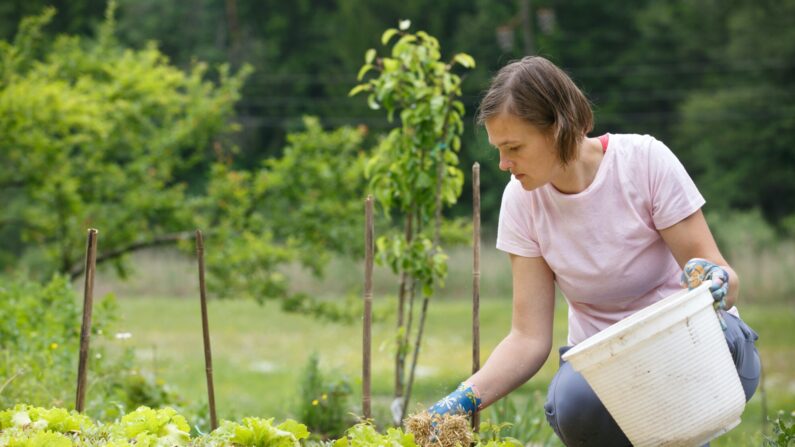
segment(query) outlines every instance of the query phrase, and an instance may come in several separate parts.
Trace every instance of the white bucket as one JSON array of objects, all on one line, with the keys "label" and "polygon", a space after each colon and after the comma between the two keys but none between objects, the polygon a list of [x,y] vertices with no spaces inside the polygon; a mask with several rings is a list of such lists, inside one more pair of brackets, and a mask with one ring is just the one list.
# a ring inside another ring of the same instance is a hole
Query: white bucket
[{"label": "white bucket", "polygon": [[745,404],[745,395],[713,305],[708,281],[691,291],[684,290],[668,297],[620,321],[580,343],[565,353],[562,358],[581,373],[634,446],[700,446],[735,427],[739,423]]}]

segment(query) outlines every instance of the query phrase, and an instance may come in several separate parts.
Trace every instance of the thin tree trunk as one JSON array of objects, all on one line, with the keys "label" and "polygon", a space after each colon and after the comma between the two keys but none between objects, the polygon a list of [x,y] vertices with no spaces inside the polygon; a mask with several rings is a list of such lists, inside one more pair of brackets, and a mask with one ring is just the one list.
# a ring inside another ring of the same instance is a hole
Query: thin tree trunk
[{"label": "thin tree trunk", "polygon": [[[405,366],[404,343],[405,335],[409,330],[404,331],[403,337],[400,335],[401,330],[405,328],[405,318],[406,312],[405,307],[407,287],[409,280],[409,275],[405,270],[401,269],[398,302],[398,316],[397,327],[398,335],[396,338],[398,345],[395,357],[394,398],[398,399],[404,396],[404,374]],[[413,238],[413,211],[410,211],[406,217],[404,233],[405,240],[410,243]],[[409,309],[409,316],[411,312]]]},{"label": "thin tree trunk", "polygon": [[[401,343],[403,343],[402,346],[410,347],[410,342],[411,332],[413,328],[414,314],[414,307],[416,295],[416,279],[411,276],[408,290],[409,296],[409,303],[407,315],[407,321]],[[406,354],[404,351],[403,356],[403,382],[406,383],[405,374],[405,366]]]},{"label": "thin tree trunk", "polygon": [[422,339],[425,320],[430,297],[426,296],[423,299],[423,304],[421,312],[417,335],[415,343],[413,356],[409,379],[407,385],[406,397],[405,397],[401,420],[405,420],[411,395],[420,348]]},{"label": "thin tree trunk", "polygon": [[[415,277],[411,276],[409,278],[409,287],[408,291],[409,295],[409,308],[407,313],[408,317],[406,328],[404,332],[404,340],[403,342],[406,347],[410,346],[411,331],[413,330],[413,325],[415,312],[416,290],[417,281]],[[415,224],[417,235],[422,231],[422,226],[421,217],[417,215],[418,216],[414,216],[417,220]],[[406,356],[404,352],[404,377],[405,375],[405,358]],[[404,384],[406,381],[405,376],[404,378]]]},{"label": "thin tree trunk", "polygon": [[[419,354],[430,297],[425,295],[423,302],[415,345],[411,368],[407,386],[407,390],[402,413],[402,419],[406,418],[410,398],[416,371],[416,366]],[[446,164],[444,160],[444,153],[441,149],[437,161],[436,179],[435,206],[433,248],[434,255],[438,249],[440,241],[442,207],[441,194],[444,171]],[[447,130],[445,127],[445,135]]]}]

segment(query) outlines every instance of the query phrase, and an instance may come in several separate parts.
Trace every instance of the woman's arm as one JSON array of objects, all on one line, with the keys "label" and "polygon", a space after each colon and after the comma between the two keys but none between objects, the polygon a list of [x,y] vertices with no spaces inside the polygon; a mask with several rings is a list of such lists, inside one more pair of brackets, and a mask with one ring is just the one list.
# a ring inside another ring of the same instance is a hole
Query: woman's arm
[{"label": "woman's arm", "polygon": [[681,221],[667,228],[659,231],[662,237],[672,252],[679,265],[684,267],[687,262],[695,258],[700,258],[712,262],[727,272],[729,277],[728,291],[725,298],[727,310],[736,304],[739,291],[739,279],[736,273],[728,264],[721,254],[712,235],[701,210],[699,210]]},{"label": "woman's arm", "polygon": [[542,257],[529,258],[511,255],[513,283],[513,306],[511,331],[494,350],[481,369],[465,382],[473,386],[480,395],[482,409],[489,405],[529,380],[541,367],[549,355],[552,344],[552,332],[554,312],[554,274]]}]

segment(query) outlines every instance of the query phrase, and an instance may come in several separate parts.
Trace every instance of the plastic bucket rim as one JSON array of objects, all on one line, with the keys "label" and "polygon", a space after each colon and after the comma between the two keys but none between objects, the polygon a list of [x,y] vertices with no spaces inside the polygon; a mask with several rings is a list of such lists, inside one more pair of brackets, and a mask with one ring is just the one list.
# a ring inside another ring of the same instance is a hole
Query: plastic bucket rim
[{"label": "plastic bucket rim", "polygon": [[[707,280],[697,287],[690,290],[682,290],[651,305],[617,322],[577,344],[563,354],[562,360],[568,361],[573,357],[577,357],[586,352],[605,347],[613,340],[627,335],[638,328],[639,326],[659,317],[660,314],[685,302],[697,295],[703,292],[711,286],[711,281]],[[646,310],[664,302],[663,304],[651,312]],[[658,332],[666,329],[671,326],[665,325],[661,325]],[[615,330],[616,331],[607,335],[607,331]],[[619,325],[623,326],[616,330],[615,327]]]}]

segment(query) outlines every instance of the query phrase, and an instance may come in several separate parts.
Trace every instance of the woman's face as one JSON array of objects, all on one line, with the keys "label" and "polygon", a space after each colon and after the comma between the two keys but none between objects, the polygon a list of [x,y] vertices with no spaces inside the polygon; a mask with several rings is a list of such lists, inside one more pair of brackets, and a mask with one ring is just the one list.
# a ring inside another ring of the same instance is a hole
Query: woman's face
[{"label": "woman's face", "polygon": [[510,172],[521,184],[524,190],[530,191],[549,183],[563,171],[552,137],[547,132],[543,132],[535,126],[510,113],[502,113],[485,121],[485,125],[489,138],[489,143],[497,148],[500,157],[499,166],[501,170]]}]

